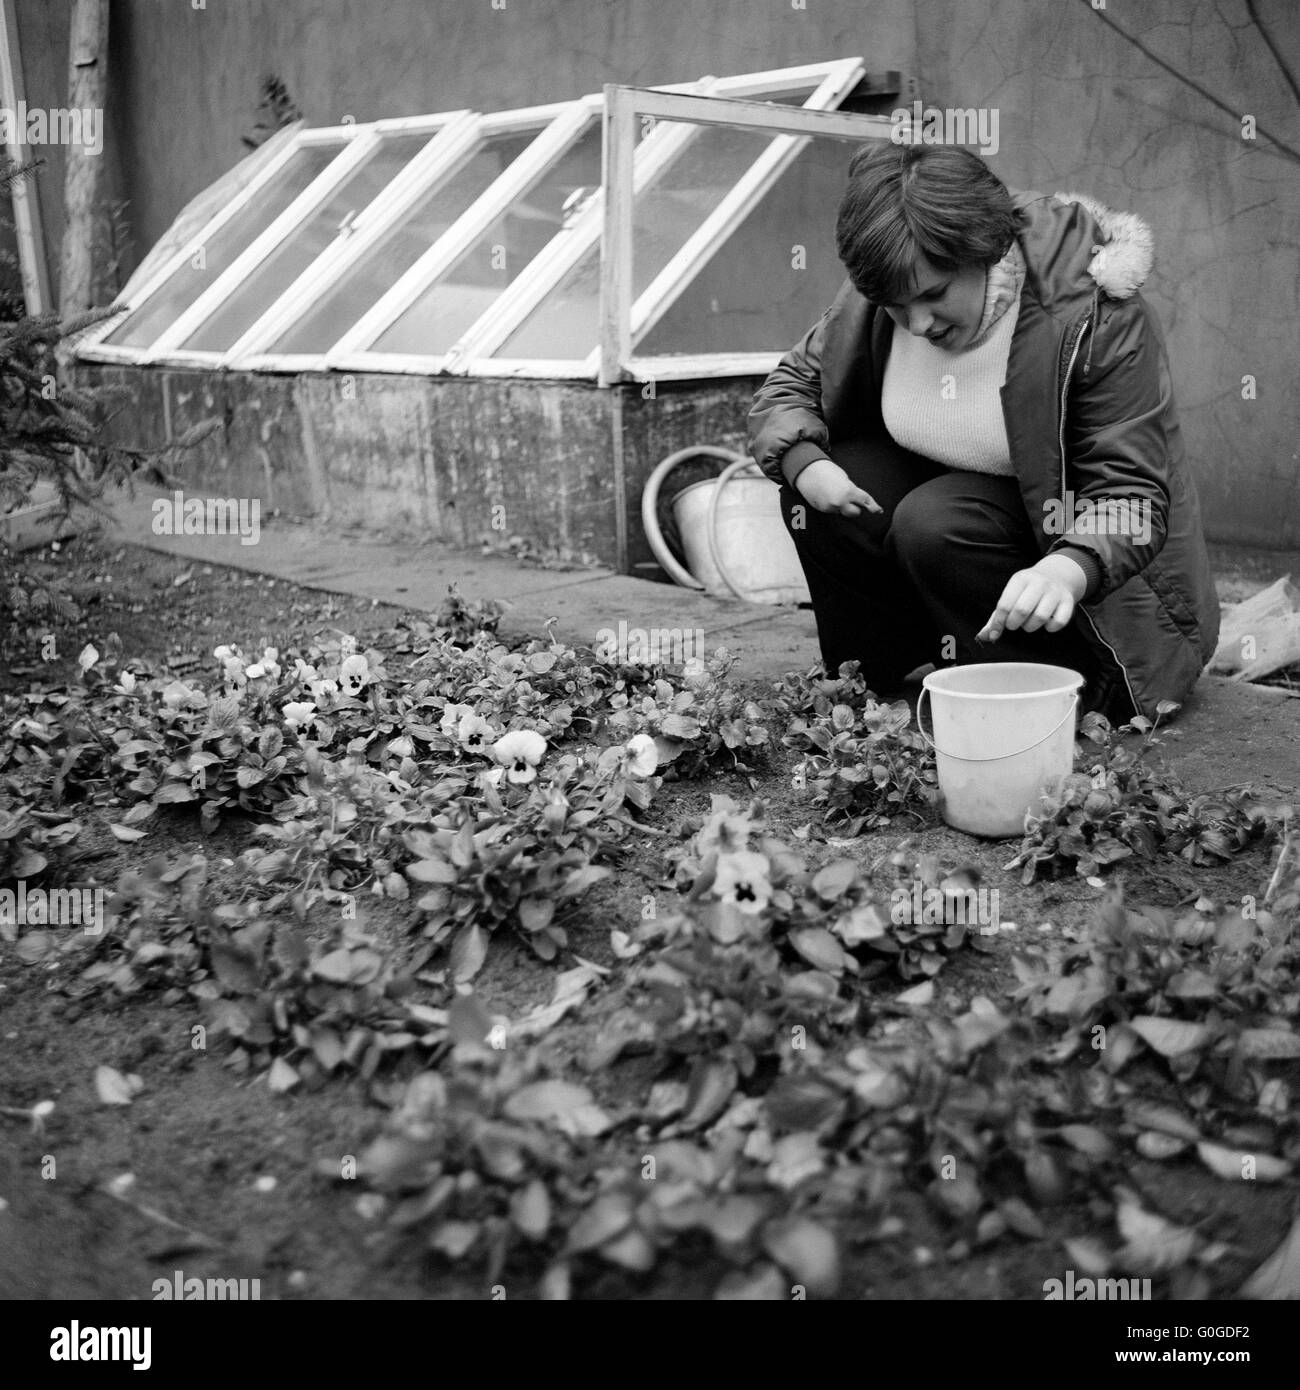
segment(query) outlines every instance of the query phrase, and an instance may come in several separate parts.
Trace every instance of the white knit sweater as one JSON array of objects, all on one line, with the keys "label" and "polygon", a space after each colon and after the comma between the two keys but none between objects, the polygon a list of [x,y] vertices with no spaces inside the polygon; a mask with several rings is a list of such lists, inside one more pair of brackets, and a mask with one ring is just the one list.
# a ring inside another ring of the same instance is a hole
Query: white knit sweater
[{"label": "white knit sweater", "polygon": [[1000,395],[1005,380],[1011,341],[1018,313],[1018,301],[1010,305],[979,344],[957,353],[947,352],[896,324],[883,382],[882,407],[885,427],[892,438],[902,447],[954,469],[1009,476],[1013,472]]}]

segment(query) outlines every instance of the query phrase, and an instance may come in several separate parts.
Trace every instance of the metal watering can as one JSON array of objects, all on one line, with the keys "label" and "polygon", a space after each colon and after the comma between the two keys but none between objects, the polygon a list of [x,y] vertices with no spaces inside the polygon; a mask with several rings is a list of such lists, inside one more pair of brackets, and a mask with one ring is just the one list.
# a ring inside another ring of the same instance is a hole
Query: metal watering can
[{"label": "metal watering can", "polygon": [[[810,603],[810,595],[795,546],[780,514],[780,491],[748,456],[714,446],[695,446],[668,455],[654,469],[642,490],[642,525],[655,558],[677,584],[717,596],[770,605]],[[719,459],[728,465],[716,479],[691,483],[673,498],[672,507],[686,561],[684,568],[668,547],[658,522],[657,501],[664,480],[681,462],[698,457]]]}]

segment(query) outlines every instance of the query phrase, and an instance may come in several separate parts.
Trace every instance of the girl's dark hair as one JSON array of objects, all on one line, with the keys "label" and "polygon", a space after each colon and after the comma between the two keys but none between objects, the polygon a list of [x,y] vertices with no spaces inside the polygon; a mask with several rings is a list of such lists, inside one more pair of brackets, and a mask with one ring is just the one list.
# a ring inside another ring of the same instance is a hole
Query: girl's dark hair
[{"label": "girl's dark hair", "polygon": [[891,303],[914,290],[917,258],[923,255],[940,270],[953,271],[970,264],[995,264],[1009,249],[1017,228],[1017,215],[1007,188],[975,152],[954,146],[897,144],[874,140],[854,154],[836,225],[837,251],[855,288],[872,303]]}]

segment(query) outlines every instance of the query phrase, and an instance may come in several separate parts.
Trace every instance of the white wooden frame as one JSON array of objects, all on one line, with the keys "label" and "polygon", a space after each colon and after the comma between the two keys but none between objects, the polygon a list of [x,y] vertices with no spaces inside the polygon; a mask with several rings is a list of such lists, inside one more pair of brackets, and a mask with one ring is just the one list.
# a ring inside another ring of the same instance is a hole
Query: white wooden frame
[{"label": "white wooden frame", "polygon": [[[509,300],[496,306],[467,334],[452,364],[469,375],[496,376],[595,378],[609,385],[599,374],[602,352],[599,341],[583,360],[547,361],[491,356],[541,302],[547,293],[595,245],[601,246],[601,321],[605,320],[605,240],[608,217],[607,193],[616,178],[626,197],[629,238],[635,196],[651,186],[694,141],[699,123],[692,125],[656,119],[674,106],[656,107],[650,102],[640,114],[656,118],[653,130],[636,147],[634,121],[626,123],[624,144],[617,149],[610,141],[609,96],[615,90],[640,90],[670,102],[712,102],[711,110],[726,109],[749,94],[792,91],[817,83],[801,107],[749,103],[765,112],[821,111],[836,106],[857,84],[864,70],[860,58],[851,58],[820,64],[706,80],[696,93],[605,87],[605,166],[601,196],[592,199],[570,242],[562,245],[563,233],[533,262],[537,274],[523,285],[524,275],[512,286]],[[626,294],[631,292],[631,240],[624,264]],[[541,261],[553,249],[559,270]]]},{"label": "white wooden frame", "polygon": [[[226,204],[205,223],[170,257],[159,264],[155,273],[138,290],[129,306],[123,306],[129,315],[139,309],[229,221],[243,210],[251,200],[276,179],[284,168],[300,149],[323,144],[338,144],[339,152],[300,196],[306,196],[318,180],[327,179],[334,167],[368,127],[351,124],[302,130]],[[123,363],[140,363],[148,349],[106,343],[100,340],[118,330],[126,321],[120,314],[97,326],[78,344],[77,356],[88,360]]]},{"label": "white wooden frame", "polygon": [[[358,233],[388,204],[401,199],[409,184],[430,167],[454,156],[461,132],[474,124],[470,111],[458,111],[423,117],[381,121],[358,128],[362,133],[316,178],[148,348],[140,359],[144,364],[222,365],[229,354],[226,350],[184,348],[183,344],[236,289],[305,224],[361,165],[368,161],[390,134],[429,134],[428,142],[410,161],[358,214],[349,227]],[[328,250],[312,263],[312,269],[328,256]]]},{"label": "white wooden frame", "polygon": [[[327,366],[344,370],[378,370],[422,375],[463,369],[461,348],[468,334],[445,355],[401,354],[376,351],[372,346],[437,279],[450,270],[456,261],[509,206],[552,163],[559,159],[603,112],[603,95],[593,94],[575,101],[577,122],[562,146],[521,168],[533,151],[526,151],[460,220],[401,278],[327,356]],[[536,277],[544,290],[554,279],[545,272],[558,246],[562,248],[569,228],[563,229],[534,259],[470,331],[492,320],[503,300],[511,303],[525,277]],[[540,361],[531,363],[537,376],[569,375],[573,364],[562,370],[558,365]],[[580,209],[571,226],[589,220],[592,206],[600,196],[598,191],[591,203]],[[699,84],[678,84],[669,90],[692,90]]]},{"label": "white wooden frame", "polygon": [[[544,299],[546,295],[600,239],[606,175],[601,188],[521,272],[515,281],[444,356],[385,353],[374,349],[373,344],[455,260],[430,253],[401,279],[357,328],[326,357],[327,366],[347,370],[377,370],[425,375],[439,372],[488,376],[595,378],[598,348],[582,360],[503,359],[490,356]],[[720,96],[792,91],[817,83],[804,106],[835,105],[861,78],[861,60],[849,59],[721,78],[705,77],[696,82],[649,89],[670,96],[709,92]],[[633,150],[638,190],[651,184],[693,140],[696,131],[679,123],[658,123]],[[604,95],[583,98],[584,106],[603,111]],[[490,222],[489,218],[473,231],[476,237]],[[466,248],[458,245],[456,257]]]},{"label": "white wooden frame", "polygon": [[[890,120],[834,111],[865,75],[860,57],[653,88],[608,85],[603,92],[565,102],[486,115],[464,111],[302,131],[132,295],[131,313],[144,305],[203,244],[275,179],[299,148],[340,142],[339,155],[147,348],[116,346],[100,341],[123,325],[121,314],[96,327],[77,347],[78,356],[97,361],[197,365],[272,371],[333,370],[597,380],[603,386],[617,381],[766,374],[780,357],[780,352],[637,356],[634,350],[814,136],[858,141],[889,136]],[[603,113],[602,184],[443,357],[376,352],[373,345]],[[491,136],[544,123],[536,138],[339,340],[319,353],[273,353],[272,345],[428,194]],[[428,129],[431,141],[267,308],[232,347],[225,352],[186,350],[180,346],[247,276],[282,244],[377,147],[384,133]],[[636,197],[660,177],[708,124],[766,131],[775,137],[638,297],[632,298],[633,215]],[[492,357],[568,272],[597,245],[600,251],[599,341],[583,359],[547,360]],[[748,95],[797,91],[816,83],[802,107],[745,99]],[[637,145],[637,122],[648,119],[655,124]]]},{"label": "white wooden frame", "polygon": [[[537,175],[562,155],[599,114],[599,96],[567,102],[473,116],[455,161],[427,175],[418,188],[353,247],[346,259],[305,285],[306,275],[230,351],[222,365],[243,369],[288,371],[309,369],[376,370],[374,361],[356,364],[354,344],[383,330],[369,326],[388,312],[401,287],[417,274],[435,278],[452,264]],[[455,172],[461,161],[473,157],[484,141],[506,133],[523,132],[540,125],[541,129],[525,150],[506,168],[345,335],[324,353],[313,357],[269,351],[270,345],[338,279],[343,270],[369,251],[434,184]],[[435,359],[422,359],[421,374],[428,374]]]},{"label": "white wooden frame", "polygon": [[766,373],[779,360],[780,352],[676,355],[638,358],[633,349],[649,332],[814,137],[857,141],[889,138],[893,126],[888,118],[836,112],[797,111],[751,102],[720,102],[710,98],[671,98],[668,105],[655,93],[611,86],[606,97],[607,134],[611,150],[626,149],[637,119],[646,115],[679,116],[695,122],[767,130],[777,137],[633,304],[630,298],[634,195],[620,161],[614,157],[602,244],[602,324],[598,378],[603,386],[627,377],[639,380]]}]

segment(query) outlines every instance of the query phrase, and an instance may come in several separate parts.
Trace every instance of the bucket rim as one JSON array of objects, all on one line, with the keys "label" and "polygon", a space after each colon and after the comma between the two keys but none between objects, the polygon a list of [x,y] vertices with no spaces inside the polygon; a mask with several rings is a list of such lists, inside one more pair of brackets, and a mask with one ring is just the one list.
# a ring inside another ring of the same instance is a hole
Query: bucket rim
[{"label": "bucket rim", "polygon": [[[922,680],[922,687],[932,693],[955,699],[991,701],[1012,701],[1040,699],[1046,696],[1073,693],[1085,684],[1085,677],[1074,669],[1049,663],[1007,662],[1003,663],[967,663],[927,673]],[[1058,673],[1063,679],[1057,684],[1030,691],[998,692],[981,692],[949,688],[942,678],[973,669],[984,670],[991,666],[997,666],[1010,670]]]}]

